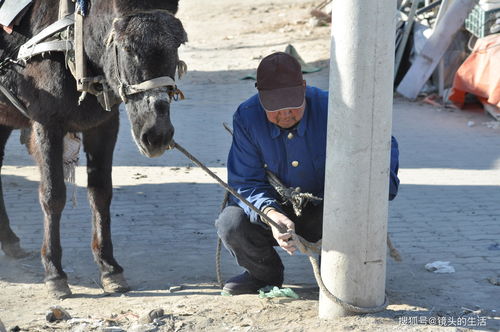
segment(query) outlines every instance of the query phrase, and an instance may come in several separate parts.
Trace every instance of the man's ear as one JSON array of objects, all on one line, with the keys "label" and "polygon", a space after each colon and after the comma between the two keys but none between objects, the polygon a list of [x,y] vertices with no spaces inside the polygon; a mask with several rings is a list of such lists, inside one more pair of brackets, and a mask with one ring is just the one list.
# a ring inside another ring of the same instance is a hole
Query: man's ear
[{"label": "man's ear", "polygon": [[306,80],[303,80],[302,84],[304,88],[305,86],[306,88]]}]

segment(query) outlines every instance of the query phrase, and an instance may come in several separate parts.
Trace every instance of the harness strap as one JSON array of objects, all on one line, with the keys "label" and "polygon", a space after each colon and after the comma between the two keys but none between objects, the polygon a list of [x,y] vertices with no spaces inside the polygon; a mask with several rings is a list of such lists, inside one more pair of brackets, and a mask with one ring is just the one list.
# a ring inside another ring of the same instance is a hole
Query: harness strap
[{"label": "harness strap", "polygon": [[20,50],[18,57],[19,60],[25,60],[34,56],[40,54],[47,52],[57,51],[68,52],[73,49],[73,42],[69,40],[54,40],[52,41],[44,42],[32,46],[28,49],[24,50]]},{"label": "harness strap", "polygon": [[149,90],[162,87],[171,87],[176,88],[176,83],[171,77],[167,76],[162,76],[145,81],[138,84],[130,85],[125,85],[125,88],[124,88],[126,95],[131,95],[135,94]]},{"label": "harness strap", "polygon": [[[110,86],[101,76],[97,77],[87,77],[86,68],[86,62],[83,41],[83,16],[76,12],[67,15],[43,29],[20,47],[17,58],[19,60],[25,61],[36,55],[54,51],[60,51],[66,54],[66,62],[77,83],[77,91],[82,92],[79,102],[84,98],[87,92],[94,94],[103,107],[109,111],[113,105],[120,101],[113,99]],[[124,103],[127,103],[127,96],[147,91],[155,88],[166,87],[169,101],[174,100],[184,99],[184,94],[177,87],[174,79],[168,76],[157,77],[134,85],[129,85],[122,80],[118,58],[118,50],[114,42],[115,52],[115,65],[116,74],[119,85],[118,88],[120,97]],[[72,26],[74,30],[74,40],[71,40],[67,37],[63,39],[53,40],[44,42],[44,40],[65,29],[70,30]],[[61,6],[59,15],[66,13],[73,7],[69,0],[61,0]],[[182,61],[178,59],[177,70],[179,78],[183,76],[187,70],[187,65]],[[109,47],[113,41],[114,30],[112,29],[108,38],[106,47]],[[141,11],[132,13],[127,16],[144,13],[145,14],[154,12],[156,11]],[[68,54],[74,52],[74,60],[69,59]],[[94,83],[100,83],[101,90],[93,86]],[[11,93],[9,99],[15,98]],[[80,6],[84,1],[79,1]],[[16,106],[22,112],[20,108]]]},{"label": "harness strap", "polygon": [[75,67],[75,71],[74,76],[76,81],[77,89],[80,92],[89,90],[87,86],[84,85],[83,80],[84,77],[87,77],[87,60],[85,54],[84,48],[83,33],[83,23],[84,17],[76,11],[75,13],[74,36],[74,49]]},{"label": "harness strap", "polygon": [[52,36],[56,33],[63,30],[69,26],[74,25],[74,15],[70,14],[46,27],[20,47],[18,54],[18,59],[25,59],[29,58],[34,55],[33,52],[35,46],[47,38]]},{"label": "harness strap", "polygon": [[72,0],[60,0],[59,5],[59,19],[71,14],[74,13],[74,8],[75,6]]},{"label": "harness strap", "polygon": [[25,117],[29,118],[27,110],[23,103],[7,88],[4,85],[0,84],[0,92],[4,94],[9,100]]}]

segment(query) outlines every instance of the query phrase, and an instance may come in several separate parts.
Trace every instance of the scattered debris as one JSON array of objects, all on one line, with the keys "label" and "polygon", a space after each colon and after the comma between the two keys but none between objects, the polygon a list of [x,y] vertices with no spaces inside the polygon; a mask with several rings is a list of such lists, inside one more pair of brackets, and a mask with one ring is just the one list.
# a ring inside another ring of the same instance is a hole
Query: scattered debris
[{"label": "scattered debris", "polygon": [[332,17],[332,6],[331,1],[322,1],[322,2],[313,9],[312,9],[310,13],[312,17],[309,21],[309,25],[311,25],[311,27],[320,26],[327,26],[331,23]]},{"label": "scattered debris", "polygon": [[455,271],[454,267],[450,265],[449,266],[450,262],[448,261],[434,261],[436,262],[429,263],[425,265],[425,269],[428,271],[436,273],[454,273]]},{"label": "scattered debris", "polygon": [[168,291],[169,293],[173,293],[179,291],[183,289],[183,286],[181,285],[177,286],[173,286],[169,287]]},{"label": "scattered debris", "polygon": [[259,298],[270,298],[283,297],[287,297],[297,299],[300,297],[290,288],[280,288],[275,286],[271,288],[270,287],[266,287],[259,290]]},{"label": "scattered debris", "polygon": [[444,107],[442,99],[439,95],[435,94],[432,94],[427,96],[422,100],[425,103],[429,104],[436,107]]},{"label": "scattered debris", "polygon": [[119,327],[104,327],[100,330],[103,332],[125,332],[127,331]]},{"label": "scattered debris", "polygon": [[468,127],[473,127],[475,124],[475,122],[473,121],[468,121],[467,124]]},{"label": "scattered debris", "polygon": [[308,20],[307,25],[311,28],[317,27],[322,25],[322,22],[316,17],[312,17]]},{"label": "scattered debris", "polygon": [[133,325],[132,325],[125,331],[130,332],[151,332],[158,331],[157,326],[158,325],[150,324],[135,324]]},{"label": "scattered debris", "polygon": [[486,113],[487,113],[492,116],[495,120],[500,121],[500,107],[490,104],[486,102],[483,102],[483,107]]},{"label": "scattered debris", "polygon": [[146,315],[140,318],[139,322],[149,324],[149,323],[153,323],[156,320],[163,317],[164,315],[164,310],[160,308],[156,309],[151,310],[147,315]]},{"label": "scattered debris", "polygon": [[99,328],[103,327],[103,321],[100,319],[94,319],[86,318],[88,319],[80,318],[72,318],[66,322],[71,328],[69,329],[73,332],[85,332],[95,330]]},{"label": "scattered debris", "polygon": [[478,315],[482,313],[482,311],[478,306],[476,310],[472,309],[471,309],[464,307],[460,308],[463,310],[462,315],[464,315],[473,314]]},{"label": "scattered debris", "polygon": [[494,243],[496,244],[491,244],[488,248],[488,250],[500,250],[500,246],[499,243]]},{"label": "scattered debris", "polygon": [[135,179],[147,178],[148,176],[144,174],[138,173],[134,173],[136,174],[133,174],[132,178]]},{"label": "scattered debris", "polygon": [[46,319],[48,322],[52,322],[71,319],[71,315],[61,307],[59,306],[51,306],[49,310],[46,315]]},{"label": "scattered debris", "polygon": [[500,277],[491,277],[487,279],[490,283],[496,286],[500,286]]},{"label": "scattered debris", "polygon": [[500,125],[500,122],[496,121],[490,121],[486,122],[482,122],[484,123],[482,124],[489,128],[493,129],[497,129]]}]

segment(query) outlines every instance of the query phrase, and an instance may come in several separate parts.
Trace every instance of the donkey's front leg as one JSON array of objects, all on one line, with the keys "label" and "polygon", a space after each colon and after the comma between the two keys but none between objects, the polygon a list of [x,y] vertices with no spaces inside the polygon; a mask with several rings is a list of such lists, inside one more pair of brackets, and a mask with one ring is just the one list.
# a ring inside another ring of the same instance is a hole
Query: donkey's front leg
[{"label": "donkey's front leg", "polygon": [[87,159],[88,187],[88,195],[90,204],[92,211],[92,223],[93,227],[92,242],[92,249],[94,258],[100,269],[102,286],[106,292],[125,292],[130,289],[123,275],[123,269],[116,261],[113,255],[113,248],[111,236],[111,228],[110,207],[112,196],[112,180],[111,176],[112,166],[112,157],[118,131],[118,112],[116,112],[116,116],[97,128],[84,132],[83,137],[83,141]]},{"label": "donkey's front leg", "polygon": [[49,294],[57,298],[64,298],[72,294],[67,283],[67,277],[61,266],[62,251],[60,240],[60,221],[66,198],[66,189],[64,181],[62,156],[63,152],[63,142],[64,132],[57,125],[49,126],[34,122],[32,129],[32,140],[34,147],[35,157],[39,166],[41,178],[39,189],[39,196],[40,202],[44,215],[44,235],[43,244],[41,250],[41,256],[45,271],[45,281]]}]

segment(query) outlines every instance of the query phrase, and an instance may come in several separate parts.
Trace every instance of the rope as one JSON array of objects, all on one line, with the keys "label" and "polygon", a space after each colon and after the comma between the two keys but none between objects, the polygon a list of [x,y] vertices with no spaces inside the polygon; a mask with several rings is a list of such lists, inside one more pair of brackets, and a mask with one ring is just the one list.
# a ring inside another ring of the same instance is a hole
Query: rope
[{"label": "rope", "polygon": [[[185,149],[177,143],[173,141],[172,147],[177,149],[214,179],[227,191],[239,199],[251,209],[259,215],[263,221],[276,228],[282,233],[289,232],[292,236],[292,240],[294,240],[299,251],[307,255],[308,256],[312,266],[315,278],[322,292],[332,301],[343,307],[347,311],[357,313],[372,313],[384,310],[388,304],[387,296],[385,296],[384,303],[378,306],[372,307],[361,307],[350,304],[340,299],[334,295],[327,289],[322,280],[318,263],[313,254],[318,252],[321,245],[320,243],[310,243],[299,235],[292,231],[284,229],[252,204],[236,191],[230,187],[214,173]],[[220,269],[220,259],[217,269]],[[219,271],[218,278],[220,278],[220,270]],[[218,246],[220,250],[220,243]]]},{"label": "rope", "polygon": [[[218,237],[216,251],[216,275],[218,283],[221,289],[223,288],[224,284],[222,280],[221,269],[221,263],[220,256],[222,244],[222,241],[220,237]],[[227,204],[229,200],[229,192],[225,191],[223,202],[222,201],[220,212],[222,212],[227,205]]]},{"label": "rope", "polygon": [[278,178],[275,174],[270,171],[266,169],[266,173],[268,180],[273,187],[283,200],[282,204],[291,204],[297,217],[301,216],[303,208],[307,205],[309,201],[315,200],[318,201],[322,201],[323,199],[315,196],[310,193],[304,193],[300,192],[300,187],[292,188],[294,187],[286,187]]},{"label": "rope", "polygon": [[[323,199],[308,193],[300,193],[300,187],[292,188],[294,187],[286,187],[278,178],[275,174],[270,171],[266,169],[266,174],[269,182],[280,196],[283,201],[280,203],[285,204],[291,204],[297,217],[300,216],[303,208],[307,205],[308,202],[313,200],[320,201]],[[223,122],[223,127],[233,136],[233,132],[227,123]]]}]

